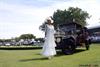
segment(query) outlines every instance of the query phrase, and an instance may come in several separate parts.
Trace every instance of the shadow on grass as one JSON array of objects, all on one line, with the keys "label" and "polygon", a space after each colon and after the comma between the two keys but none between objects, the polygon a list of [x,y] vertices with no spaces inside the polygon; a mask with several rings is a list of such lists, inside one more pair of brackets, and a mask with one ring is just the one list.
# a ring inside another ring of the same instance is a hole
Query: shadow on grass
[{"label": "shadow on grass", "polygon": [[[44,57],[40,58],[36,58],[30,59],[26,59],[18,60],[21,62],[26,62],[39,60],[48,60],[48,58]],[[65,56],[64,52],[63,54],[62,51],[57,51],[57,55],[54,57]],[[79,53],[87,50],[83,49],[76,49],[76,52],[75,50],[74,54]],[[36,54],[39,55],[41,54]],[[72,54],[71,53],[71,55],[72,55]],[[66,56],[67,56],[67,55],[66,54]]]},{"label": "shadow on grass", "polygon": [[61,51],[56,51],[57,53],[56,58],[57,56],[61,56],[66,55]]},{"label": "shadow on grass", "polygon": [[28,59],[18,60],[21,62],[26,62],[31,61],[42,60],[48,60],[48,58],[34,58],[32,59]]},{"label": "shadow on grass", "polygon": [[61,56],[65,55],[63,56],[68,55],[72,55],[78,53],[85,51],[87,50],[84,49],[76,49],[74,53],[72,54],[65,54],[61,51],[57,51],[57,55],[55,56],[59,57],[57,56]]},{"label": "shadow on grass", "polygon": [[84,51],[88,51],[85,49],[76,49],[74,53],[79,53]]}]

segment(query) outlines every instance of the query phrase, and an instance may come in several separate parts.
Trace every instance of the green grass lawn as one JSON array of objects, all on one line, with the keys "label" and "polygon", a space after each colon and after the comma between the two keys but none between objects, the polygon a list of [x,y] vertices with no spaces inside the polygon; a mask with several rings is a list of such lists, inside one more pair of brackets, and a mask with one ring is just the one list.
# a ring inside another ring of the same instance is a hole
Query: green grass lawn
[{"label": "green grass lawn", "polygon": [[87,51],[83,51],[86,49],[82,48],[77,50],[77,52],[72,55],[64,55],[60,52],[58,52],[58,53],[53,59],[49,60],[45,58],[39,54],[41,50],[42,49],[27,50],[0,50],[0,67],[100,67],[100,44],[96,45],[98,44],[92,44],[90,48],[91,49]]}]

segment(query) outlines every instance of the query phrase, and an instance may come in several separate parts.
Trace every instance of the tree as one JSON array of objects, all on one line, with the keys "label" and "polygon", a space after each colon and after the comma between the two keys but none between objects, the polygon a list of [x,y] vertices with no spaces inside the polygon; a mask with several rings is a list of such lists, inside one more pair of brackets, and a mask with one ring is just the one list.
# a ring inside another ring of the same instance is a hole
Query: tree
[{"label": "tree", "polygon": [[14,39],[17,43],[20,39],[20,37],[15,37]]},{"label": "tree", "polygon": [[79,24],[83,26],[85,26],[87,24],[86,21],[87,17],[89,19],[90,18],[89,14],[85,11],[84,11],[81,9],[77,7],[76,8],[72,7],[71,6],[68,10],[64,9],[66,10],[59,10],[59,9],[55,12],[54,13],[52,19],[53,17],[55,27],[56,27],[60,24],[69,23],[74,22]]},{"label": "tree", "polygon": [[37,37],[32,34],[22,34],[20,37],[20,39],[35,39]]},{"label": "tree", "polygon": [[1,39],[0,38],[0,42],[3,42],[5,40]]}]

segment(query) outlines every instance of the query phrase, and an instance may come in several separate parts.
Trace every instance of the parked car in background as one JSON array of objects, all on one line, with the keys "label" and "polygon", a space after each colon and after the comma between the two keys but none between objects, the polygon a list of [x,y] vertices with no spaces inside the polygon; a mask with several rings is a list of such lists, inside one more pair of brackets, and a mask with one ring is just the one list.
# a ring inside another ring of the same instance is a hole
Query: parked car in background
[{"label": "parked car in background", "polygon": [[100,36],[91,36],[91,41],[94,42],[99,42],[100,44]]}]

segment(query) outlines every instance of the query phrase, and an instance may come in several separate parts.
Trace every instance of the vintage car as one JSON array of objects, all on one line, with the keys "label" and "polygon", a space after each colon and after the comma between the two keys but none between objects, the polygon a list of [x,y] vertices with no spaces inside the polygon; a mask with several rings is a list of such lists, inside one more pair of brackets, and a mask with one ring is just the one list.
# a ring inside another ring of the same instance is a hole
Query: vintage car
[{"label": "vintage car", "polygon": [[58,26],[56,31],[57,31],[55,35],[55,38],[57,46],[56,48],[59,49],[61,49],[64,54],[73,54],[75,51],[77,47],[86,47],[86,50],[89,50],[89,47],[91,43],[91,41],[89,37],[89,33],[87,28],[82,26],[79,24],[72,22],[73,23],[62,24]]}]

